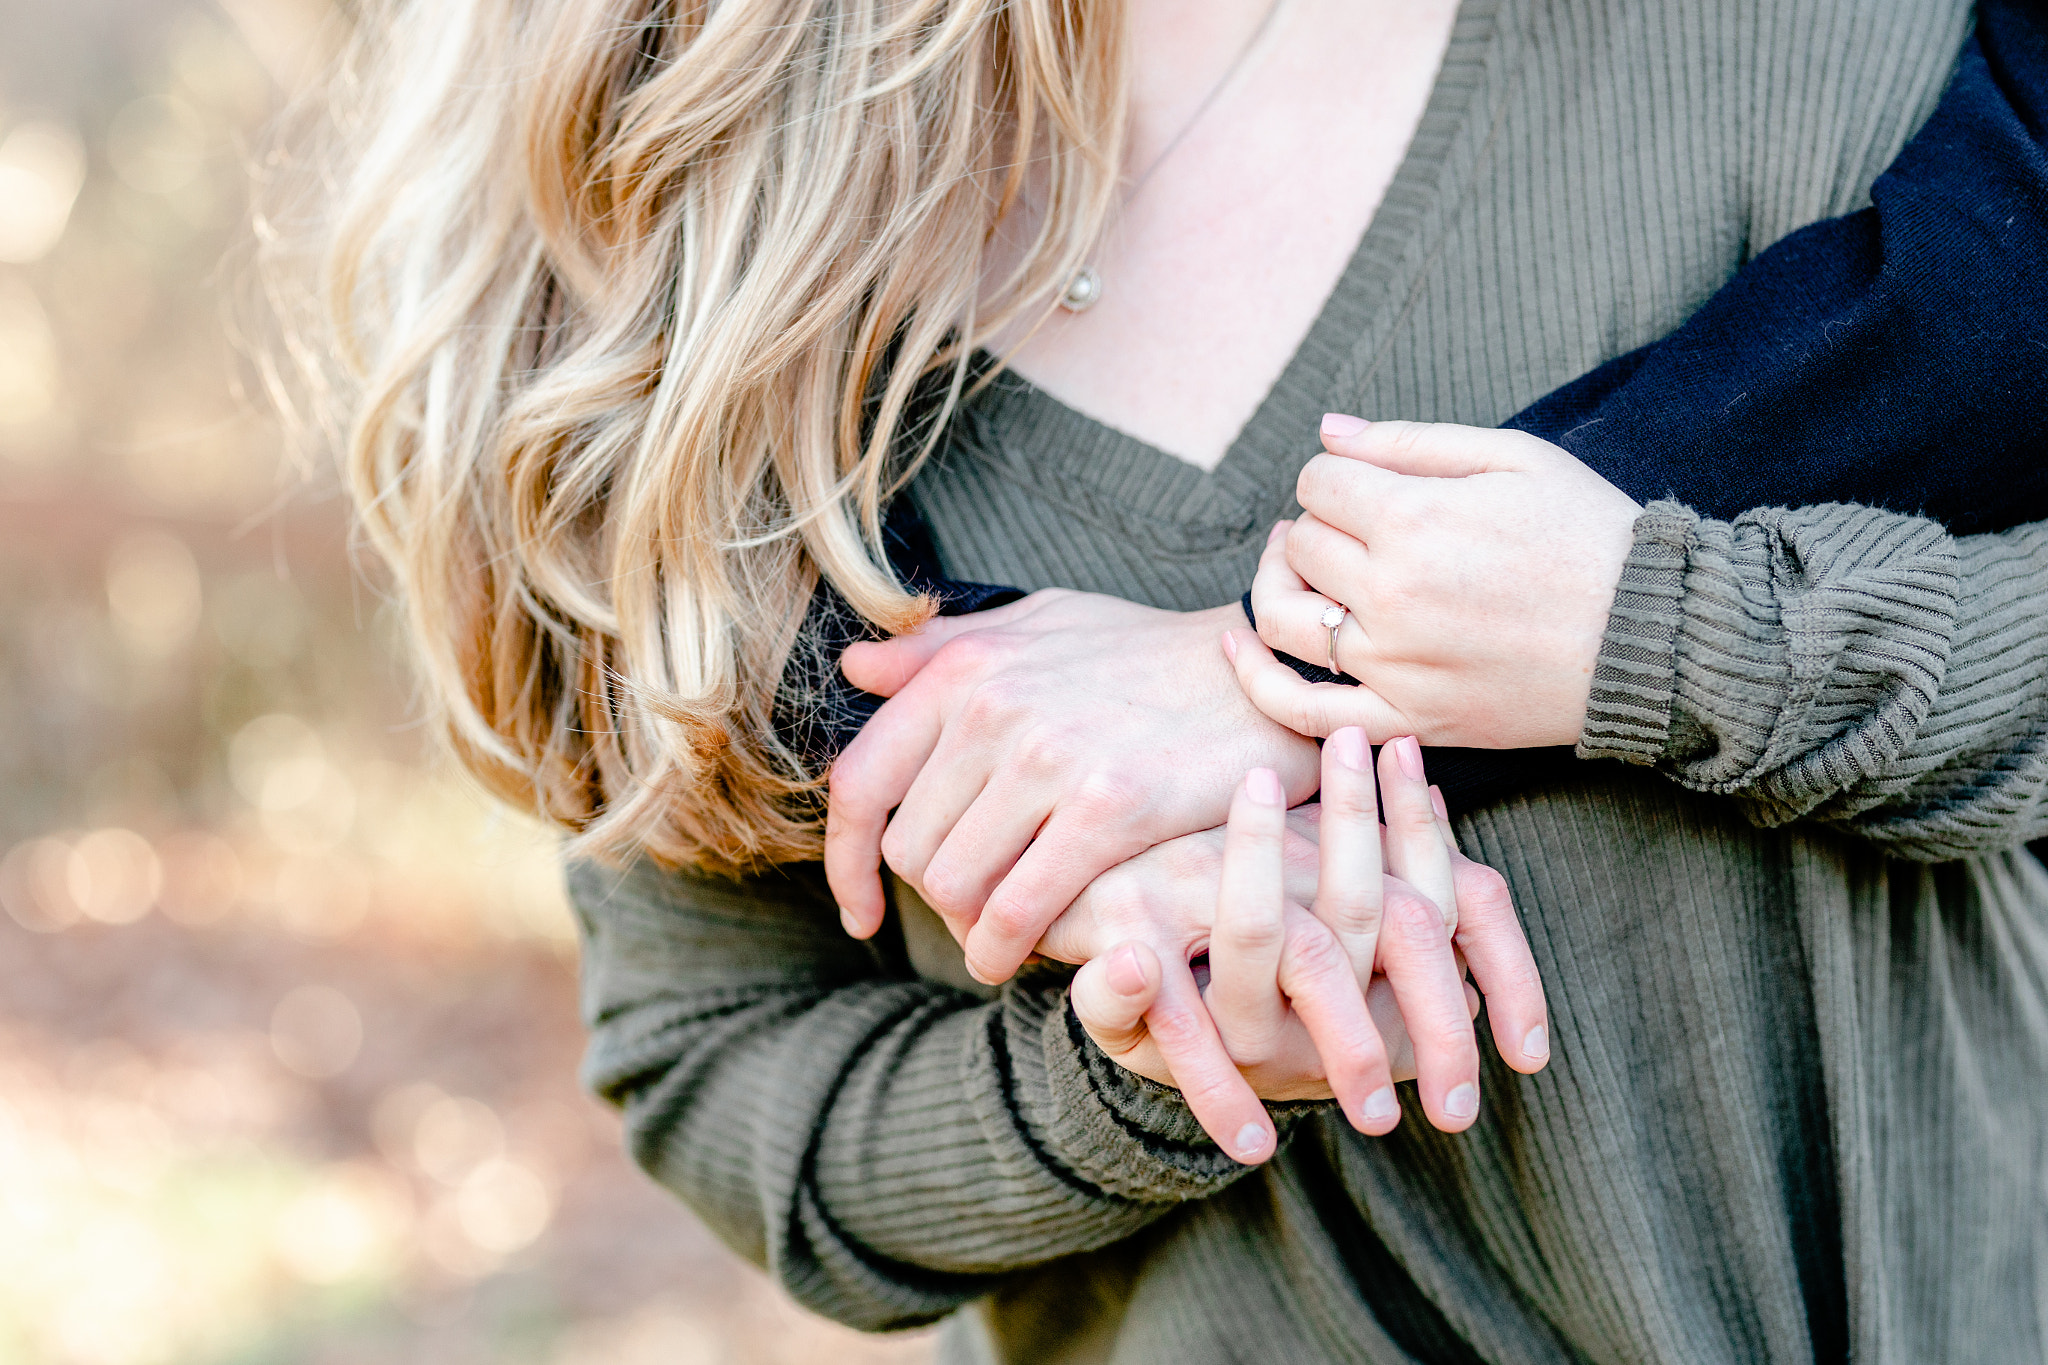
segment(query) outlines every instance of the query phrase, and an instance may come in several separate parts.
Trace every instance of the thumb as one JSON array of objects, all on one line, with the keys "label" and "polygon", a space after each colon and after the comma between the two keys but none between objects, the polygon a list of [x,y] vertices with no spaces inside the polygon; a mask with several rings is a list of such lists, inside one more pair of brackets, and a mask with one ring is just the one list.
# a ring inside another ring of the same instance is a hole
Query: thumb
[{"label": "thumb", "polygon": [[953,638],[1000,623],[988,618],[990,613],[972,613],[958,616],[932,618],[916,631],[881,641],[864,641],[851,644],[841,655],[841,669],[848,681],[860,690],[885,697],[894,696]]},{"label": "thumb", "polygon": [[1530,462],[1530,443],[1536,439],[1520,432],[1443,423],[1396,421],[1368,422],[1339,414],[1325,414],[1321,429],[1323,444],[1330,453],[1368,463],[1391,472],[1412,476],[1446,478],[1524,469]]},{"label": "thumb", "polygon": [[1076,1017],[1101,1049],[1113,1058],[1126,1052],[1143,1040],[1146,1032],[1144,1016],[1156,1000],[1162,978],[1158,958],[1146,944],[1128,941],[1082,966],[1070,985],[1070,1000]]}]

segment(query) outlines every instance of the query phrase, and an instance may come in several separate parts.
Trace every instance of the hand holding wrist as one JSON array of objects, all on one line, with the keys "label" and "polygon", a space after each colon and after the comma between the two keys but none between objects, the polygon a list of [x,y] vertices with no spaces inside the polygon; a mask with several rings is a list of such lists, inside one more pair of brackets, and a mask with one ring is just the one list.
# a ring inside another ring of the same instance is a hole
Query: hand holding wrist
[{"label": "hand holding wrist", "polygon": [[988,982],[1008,978],[1057,915],[1101,873],[1156,843],[1222,823],[1236,775],[1255,763],[1278,770],[1292,800],[1305,799],[1315,788],[1315,746],[1255,710],[1216,649],[1219,630],[1242,616],[1235,605],[1192,614],[1161,611],[1098,595],[1049,590],[995,611],[934,621],[918,634],[849,649],[843,665],[855,685],[892,695],[832,769],[825,866],[850,930],[870,934],[880,921],[879,860],[917,887],[966,948],[970,970]]},{"label": "hand holding wrist", "polygon": [[1258,653],[1238,659],[1240,679],[1267,713],[1320,734],[1345,724],[1362,724],[1376,740],[1411,732],[1428,744],[1499,748],[1571,744],[1581,733],[1610,604],[1631,544],[1637,505],[1566,452],[1523,433],[1443,425],[1327,420],[1325,453],[1305,466],[1298,491],[1306,512],[1270,544],[1252,593],[1265,645],[1319,663],[1329,652],[1329,632],[1318,620],[1333,600],[1350,610],[1335,637],[1339,664],[1362,688],[1317,687],[1281,675]]}]

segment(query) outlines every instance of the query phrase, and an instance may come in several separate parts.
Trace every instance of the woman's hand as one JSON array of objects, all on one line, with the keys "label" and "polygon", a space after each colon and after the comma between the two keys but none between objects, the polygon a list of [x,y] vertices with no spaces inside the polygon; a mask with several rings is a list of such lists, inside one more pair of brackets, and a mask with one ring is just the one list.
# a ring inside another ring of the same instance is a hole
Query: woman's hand
[{"label": "woman's hand", "polygon": [[1245,619],[1236,605],[1196,614],[1162,611],[1099,595],[1047,590],[995,611],[935,620],[915,635],[850,647],[842,667],[855,686],[890,697],[836,762],[830,777],[825,869],[849,931],[865,938],[882,920],[881,858],[921,892],[963,944],[969,970],[983,982],[1007,980],[1055,918],[1098,876],[1152,845],[1224,822],[1238,774],[1256,765],[1275,769],[1292,801],[1316,790],[1315,743],[1267,719],[1251,705],[1216,646],[1219,632]]},{"label": "woman's hand", "polygon": [[1342,725],[1361,724],[1376,738],[1415,733],[1427,744],[1506,748],[1571,744],[1579,738],[1608,613],[1631,543],[1638,505],[1562,449],[1524,433],[1441,424],[1373,423],[1331,415],[1322,426],[1326,451],[1305,465],[1297,489],[1306,514],[1269,545],[1252,592],[1260,637],[1266,645],[1316,663],[1329,658],[1331,636],[1318,619],[1333,600],[1350,609],[1336,638],[1338,664],[1363,687],[1307,684],[1260,648],[1239,652],[1239,680],[1264,713],[1303,733],[1324,734]]},{"label": "woman's hand", "polygon": [[[1391,1130],[1400,1114],[1389,1085],[1419,1073],[1425,1113],[1450,1132],[1469,1126],[1478,1108],[1478,1062],[1471,1020],[1478,998],[1463,984],[1462,956],[1487,991],[1497,1044],[1514,1069],[1535,1072],[1548,1060],[1544,1005],[1534,964],[1499,875],[1454,853],[1421,771],[1414,741],[1384,749],[1379,769],[1389,822],[1380,826],[1364,735],[1348,729],[1324,747],[1321,819],[1283,812],[1271,774],[1253,773],[1235,799],[1230,826],[1152,849],[1101,879],[1054,927],[1040,949],[1064,960],[1088,959],[1072,986],[1075,1013],[1106,1053],[1131,1070],[1181,1089],[1206,1130],[1242,1161],[1264,1160],[1274,1137],[1260,1099],[1338,1098],[1353,1125],[1372,1134]],[[1210,975],[1205,999],[1189,962],[1207,949]],[[1438,904],[1455,906],[1455,930]],[[1215,905],[1213,923],[1193,908]]]}]

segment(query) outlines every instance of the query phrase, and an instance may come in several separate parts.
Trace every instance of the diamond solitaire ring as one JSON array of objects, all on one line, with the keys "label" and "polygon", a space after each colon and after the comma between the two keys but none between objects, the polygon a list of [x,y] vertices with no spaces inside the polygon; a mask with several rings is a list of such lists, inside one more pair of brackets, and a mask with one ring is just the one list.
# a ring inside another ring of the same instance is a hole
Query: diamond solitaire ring
[{"label": "diamond solitaire ring", "polygon": [[1337,642],[1339,629],[1349,613],[1347,608],[1339,604],[1332,604],[1324,609],[1318,618],[1319,624],[1329,630],[1329,671],[1334,675],[1341,675],[1342,671],[1338,664],[1337,653]]}]

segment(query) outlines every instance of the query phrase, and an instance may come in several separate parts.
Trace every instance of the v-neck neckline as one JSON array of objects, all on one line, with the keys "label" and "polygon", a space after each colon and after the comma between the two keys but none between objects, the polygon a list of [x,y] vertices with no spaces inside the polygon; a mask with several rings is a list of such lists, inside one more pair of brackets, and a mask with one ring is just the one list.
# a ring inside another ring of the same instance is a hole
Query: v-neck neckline
[{"label": "v-neck neckline", "polygon": [[[1216,465],[1208,471],[1068,405],[1014,372],[1005,371],[970,401],[962,415],[983,430],[1020,429],[1032,432],[1030,452],[1007,451],[1003,464],[1015,466],[1022,455],[1034,485],[1088,489],[1082,500],[1099,507],[1105,495],[1146,522],[1175,524],[1203,540],[1234,540],[1275,518],[1292,499],[1293,473],[1311,452],[1321,413],[1355,386],[1426,264],[1431,231],[1464,190],[1491,130],[1483,93],[1508,37],[1504,0],[1463,0],[1423,114],[1389,187],[1331,292],[1283,370]],[[985,352],[976,362],[994,365]]]}]

